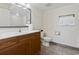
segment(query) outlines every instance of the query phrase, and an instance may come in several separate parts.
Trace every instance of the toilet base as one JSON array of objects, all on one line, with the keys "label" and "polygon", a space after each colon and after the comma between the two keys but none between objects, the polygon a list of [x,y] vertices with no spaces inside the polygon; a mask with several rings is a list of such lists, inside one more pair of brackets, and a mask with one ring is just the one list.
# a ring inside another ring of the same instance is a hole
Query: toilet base
[{"label": "toilet base", "polygon": [[48,47],[50,46],[49,42],[44,42],[43,40],[42,45]]},{"label": "toilet base", "polygon": [[48,47],[50,46],[49,41],[50,43],[51,39],[50,37],[43,37],[41,41],[42,41],[42,45]]}]

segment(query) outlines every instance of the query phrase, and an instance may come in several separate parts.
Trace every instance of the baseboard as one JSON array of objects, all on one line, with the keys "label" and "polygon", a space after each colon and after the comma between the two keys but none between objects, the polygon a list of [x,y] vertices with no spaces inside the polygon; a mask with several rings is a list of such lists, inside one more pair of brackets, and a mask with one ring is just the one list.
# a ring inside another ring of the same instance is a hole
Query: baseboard
[{"label": "baseboard", "polygon": [[50,44],[52,44],[60,46],[67,48],[74,49],[79,51],[79,48],[74,47],[62,44],[54,42],[50,42]]}]

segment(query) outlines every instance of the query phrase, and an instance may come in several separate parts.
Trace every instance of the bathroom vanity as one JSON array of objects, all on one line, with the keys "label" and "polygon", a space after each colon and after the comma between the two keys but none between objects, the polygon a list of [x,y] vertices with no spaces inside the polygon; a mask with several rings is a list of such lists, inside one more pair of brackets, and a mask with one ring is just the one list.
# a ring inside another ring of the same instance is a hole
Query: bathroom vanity
[{"label": "bathroom vanity", "polygon": [[0,55],[29,55],[38,54],[40,51],[41,46],[40,45],[41,41],[40,43],[40,31],[36,31],[34,32],[22,33],[18,35],[18,33],[16,36],[16,34],[13,36],[9,36],[11,37],[7,36],[7,38],[5,37],[6,38],[1,37],[3,38],[0,38]]},{"label": "bathroom vanity", "polygon": [[[40,31],[39,30],[35,30],[31,29],[33,28],[31,21],[31,9],[26,7],[27,6],[22,6],[22,5],[18,3],[13,3],[15,4],[11,3],[1,3],[0,6],[0,55],[29,55],[38,54],[40,51],[40,47],[41,49],[40,44]],[[22,7],[19,7],[20,6]]]}]

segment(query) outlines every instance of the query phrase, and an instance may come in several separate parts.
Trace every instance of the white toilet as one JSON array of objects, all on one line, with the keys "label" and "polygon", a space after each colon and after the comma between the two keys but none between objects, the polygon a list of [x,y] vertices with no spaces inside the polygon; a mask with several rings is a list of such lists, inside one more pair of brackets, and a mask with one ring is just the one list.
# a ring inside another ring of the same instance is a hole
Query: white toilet
[{"label": "white toilet", "polygon": [[43,37],[42,40],[42,45],[48,47],[50,46],[50,43],[48,43],[52,40],[51,39],[50,37]]},{"label": "white toilet", "polygon": [[42,40],[42,45],[48,47],[49,47],[50,43],[48,43],[52,40],[51,39],[50,37],[47,37],[46,33],[42,31],[41,34],[41,40],[42,38],[41,42]]}]

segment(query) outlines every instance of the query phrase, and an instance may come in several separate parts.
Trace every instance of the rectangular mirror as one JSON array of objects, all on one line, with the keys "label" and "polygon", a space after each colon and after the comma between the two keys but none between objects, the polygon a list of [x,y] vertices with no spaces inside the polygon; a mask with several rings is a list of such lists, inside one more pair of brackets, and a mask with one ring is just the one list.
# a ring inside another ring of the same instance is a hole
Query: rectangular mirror
[{"label": "rectangular mirror", "polygon": [[25,3],[25,6],[17,3],[12,3],[14,4],[8,3],[0,3],[0,26],[26,26],[26,24],[30,24],[31,22],[31,9],[30,9],[26,7],[27,3]]}]

